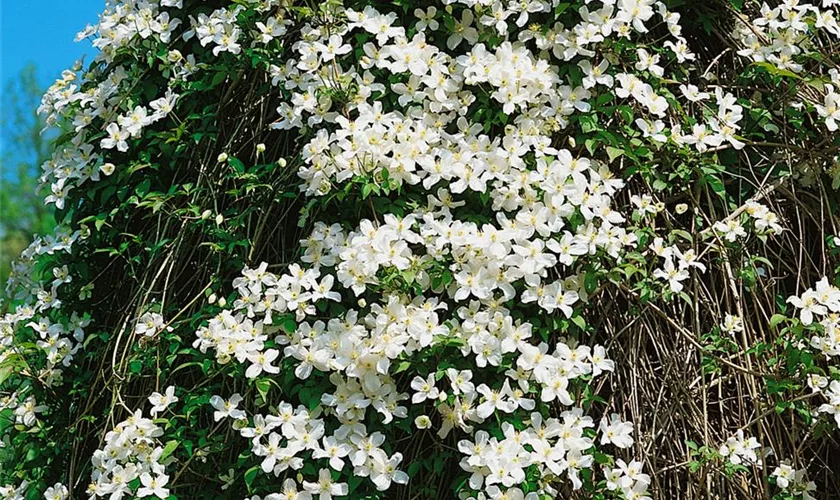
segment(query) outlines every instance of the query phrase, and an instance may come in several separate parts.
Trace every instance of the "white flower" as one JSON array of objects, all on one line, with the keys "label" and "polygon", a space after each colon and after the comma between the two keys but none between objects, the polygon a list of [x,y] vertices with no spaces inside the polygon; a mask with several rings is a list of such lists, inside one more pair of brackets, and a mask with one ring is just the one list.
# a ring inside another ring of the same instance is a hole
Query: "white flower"
[{"label": "white flower", "polygon": [[735,436],[731,437],[720,447],[719,452],[722,456],[727,457],[732,464],[738,465],[742,463],[749,465],[761,465],[761,461],[756,454],[755,450],[760,448],[761,446],[754,437],[745,438],[743,429],[739,429]]},{"label": "white flower", "polygon": [[424,415],[419,415],[421,416],[416,417],[414,421],[415,426],[419,429],[426,429],[430,428],[432,424],[431,420],[428,416]]},{"label": "white flower", "polygon": [[805,326],[809,325],[814,322],[814,314],[821,316],[827,314],[828,310],[825,305],[820,304],[819,299],[819,295],[814,290],[810,289],[804,292],[801,296],[792,296],[787,299],[787,303],[789,303],[800,310],[800,319]]},{"label": "white flower", "polygon": [[435,377],[434,373],[430,373],[426,379],[419,376],[416,376],[411,383],[411,388],[416,391],[411,400],[413,404],[418,404],[428,399],[434,400],[438,398],[440,394],[438,390],[435,386]]},{"label": "white flower", "polygon": [[662,269],[656,269],[653,274],[654,277],[668,281],[671,291],[677,293],[683,290],[682,280],[683,281],[689,277],[688,270],[676,268],[672,259],[668,257],[665,261]]},{"label": "white flower", "polygon": [[271,374],[279,373],[279,367],[271,365],[271,362],[275,360],[280,354],[278,350],[274,349],[269,349],[265,351],[257,351],[248,353],[246,357],[251,363],[251,364],[246,371],[245,376],[248,378],[255,378],[263,372]]},{"label": "white flower", "polygon": [[105,128],[109,136],[101,140],[100,144],[102,148],[108,149],[117,148],[119,152],[124,152],[128,151],[128,145],[127,140],[130,135],[127,131],[121,129],[117,123],[111,123]]},{"label": "white flower", "polygon": [[236,393],[227,401],[217,395],[211,396],[210,403],[216,411],[214,413],[214,420],[218,421],[223,418],[230,417],[237,420],[246,418],[245,412],[237,408],[238,404],[244,399],[240,394]]},{"label": "white flower", "polygon": [[303,484],[305,490],[312,495],[317,497],[321,500],[330,500],[335,496],[343,496],[348,494],[348,485],[345,483],[334,483],[329,469],[321,469],[319,473],[319,478],[317,482],[304,481]]},{"label": "white flower", "polygon": [[164,411],[169,405],[179,401],[179,398],[174,394],[175,390],[175,386],[168,386],[162,394],[158,392],[153,392],[148,399],[153,406],[151,410],[152,415],[155,415]]},{"label": "white flower", "polygon": [[681,84],[679,88],[685,98],[692,102],[699,102],[705,100],[709,98],[709,94],[705,92],[701,92],[697,86],[692,84]]},{"label": "white flower", "polygon": [[169,495],[169,489],[164,487],[168,482],[170,476],[163,474],[153,476],[147,472],[140,475],[140,479],[142,486],[137,491],[137,496],[141,498],[154,495],[161,499],[166,499]]},{"label": "white flower", "polygon": [[[134,331],[136,335],[143,335],[147,337],[153,337],[163,330],[165,325],[165,322],[161,314],[153,312],[148,312],[141,315],[135,326]],[[166,331],[172,331],[172,327],[166,327]]]},{"label": "white flower", "polygon": [[633,440],[632,436],[633,430],[633,425],[628,422],[623,422],[618,414],[612,413],[608,421],[605,416],[601,421],[599,429],[601,433],[601,438],[600,443],[603,444],[611,443],[620,448],[627,448],[633,445]]},{"label": "white flower", "polygon": [[109,176],[113,173],[116,167],[113,163],[107,162],[109,163],[105,163],[99,167],[101,171],[104,175]]},{"label": "white flower", "polygon": [[60,483],[56,483],[55,485],[49,488],[45,491],[44,496],[45,500],[66,500],[69,496],[69,492],[66,486]]},{"label": "white flower", "polygon": [[720,327],[722,331],[732,334],[744,331],[743,330],[743,320],[738,316],[725,313],[724,320]]},{"label": "white flower", "polygon": [[351,51],[350,45],[343,42],[342,38],[338,35],[331,35],[325,45],[319,42],[315,42],[314,45],[315,49],[320,53],[321,60],[325,62],[332,60],[338,56],[346,54]]},{"label": "white flower", "polygon": [[840,381],[832,380],[829,385],[827,390],[824,393],[829,402],[821,405],[817,410],[821,413],[825,413],[833,416],[837,425],[840,426]]},{"label": "white flower", "polygon": [[423,32],[427,28],[435,32],[439,27],[438,21],[434,19],[438,9],[434,6],[429,6],[425,11],[419,8],[414,10],[414,15],[419,19],[415,26],[418,32]]}]

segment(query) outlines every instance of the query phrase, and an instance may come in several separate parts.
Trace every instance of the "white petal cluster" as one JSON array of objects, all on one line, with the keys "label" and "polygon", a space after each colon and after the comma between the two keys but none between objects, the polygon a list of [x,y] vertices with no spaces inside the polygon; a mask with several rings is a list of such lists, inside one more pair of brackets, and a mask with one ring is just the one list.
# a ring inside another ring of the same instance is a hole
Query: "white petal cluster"
[{"label": "white petal cluster", "polygon": [[690,277],[689,269],[694,268],[701,272],[705,272],[706,266],[700,262],[696,253],[693,249],[689,249],[682,251],[675,245],[665,245],[664,240],[658,237],[648,246],[648,251],[664,260],[662,267],[654,270],[652,276],[666,282],[671,292],[678,293],[682,291],[684,287],[682,282]]},{"label": "white petal cluster", "polygon": [[806,469],[795,469],[788,460],[783,460],[774,470],[770,476],[775,479],[775,484],[781,489],[789,492],[793,495],[798,496],[804,500],[817,500],[811,493],[816,491],[816,484],[812,481],[807,481]]},{"label": "white petal cluster", "polygon": [[838,325],[840,309],[840,289],[829,282],[827,277],[823,277],[816,285],[816,287],[805,290],[801,295],[788,297],[787,302],[799,310],[799,317],[802,323],[807,326],[815,321],[815,316],[825,328],[826,337],[812,337],[812,344],[827,354],[835,355],[836,341],[832,340],[840,330],[838,330]]},{"label": "white petal cluster", "polygon": [[29,427],[36,425],[37,421],[37,415],[48,409],[47,405],[38,405],[34,396],[28,396],[23,402],[17,403],[17,395],[12,395],[5,407],[14,409],[15,422],[24,426]]},{"label": "white petal cluster", "polygon": [[[169,460],[160,461],[165,449],[154,439],[163,435],[163,430],[150,419],[143,416],[143,411],[138,409],[129,417],[116,425],[114,429],[106,434],[103,447],[95,451],[92,457],[93,471],[88,491],[92,498],[100,497],[121,498],[126,496],[166,498],[170,495],[167,486],[170,477],[164,471]],[[135,491],[131,483],[137,479],[141,482]]]},{"label": "white petal cluster", "polygon": [[[747,219],[751,221],[754,228],[757,234],[777,234],[783,231],[779,217],[766,206],[753,200],[749,200],[746,204],[743,212],[748,216]],[[721,238],[730,243],[733,243],[748,236],[747,230],[744,226],[744,217],[732,217],[724,220],[715,222],[712,228]]]},{"label": "white petal cluster", "polygon": [[[263,415],[257,414],[248,421],[244,412],[235,408],[241,396],[235,395],[227,401],[216,395],[211,403],[217,408],[216,419],[230,417],[239,423],[234,424],[242,436],[251,440],[254,455],[261,458],[261,470],[279,476],[290,470],[300,470],[304,465],[304,454],[309,454],[314,459],[325,459],[332,469],[340,471],[349,466],[355,475],[369,478],[378,490],[387,490],[392,483],[406,483],[409,477],[397,468],[402,460],[402,455],[398,453],[389,456],[380,446],[384,441],[384,437],[379,431],[368,435],[363,424],[356,422],[344,423],[328,436],[325,429],[324,421],[302,406],[294,408],[289,403],[279,403],[276,414]],[[265,499],[281,498],[293,491],[297,496],[291,498],[328,498],[347,495],[347,483],[333,482],[329,468],[320,469],[317,481],[302,480],[299,487],[293,478],[283,483],[283,492],[269,495]]]},{"label": "white petal cluster", "polygon": [[[840,289],[829,282],[828,277],[823,277],[814,287],[806,290],[799,296],[792,296],[787,299],[787,303],[793,305],[798,311],[800,321],[806,326],[811,325],[809,330],[812,334],[810,341],[810,346],[824,356],[828,362],[831,370],[836,368],[836,359],[840,354]],[[827,401],[816,408],[815,414],[820,413],[832,416],[838,427],[840,427],[840,381],[830,379],[817,373],[811,373],[807,379],[807,383],[814,393],[821,392]]]},{"label": "white petal cluster", "polygon": [[816,73],[825,84],[820,86],[821,98],[810,103],[824,121],[826,128],[832,132],[837,131],[840,118],[840,96],[836,89],[840,87],[840,74],[835,67],[827,70],[808,64],[809,56],[813,51],[814,45],[813,41],[822,35],[834,38],[840,36],[840,27],[837,20],[837,3],[832,0],[824,1],[820,4],[793,0],[785,0],[772,7],[766,3],[762,3],[761,16],[741,26],[741,42],[744,48],[737,53],[761,64],[765,64],[782,71],[799,74],[804,70],[812,74]]},{"label": "white petal cluster", "polygon": [[840,381],[832,380],[824,394],[828,400],[828,403],[823,404],[818,408],[818,412],[832,415],[838,426],[840,426]]},{"label": "white petal cluster", "polygon": [[736,433],[736,435],[731,437],[720,447],[719,452],[723,457],[727,457],[729,462],[735,465],[752,465],[761,466],[761,460],[755,451],[761,448],[761,444],[753,437],[745,437],[743,429],[739,429]]},{"label": "white petal cluster", "polygon": [[60,483],[56,483],[56,484],[50,487],[45,491],[44,496],[45,500],[65,500],[69,497],[69,493],[68,488],[64,485]]},{"label": "white petal cluster", "polygon": [[28,491],[29,484],[26,480],[17,485],[9,484],[0,487],[0,498],[11,500],[24,500]]},{"label": "white petal cluster", "polygon": [[21,328],[26,328],[35,339],[27,337],[27,342],[34,342],[36,348],[43,353],[47,363],[36,375],[48,386],[60,385],[63,380],[63,368],[69,367],[85,339],[85,328],[92,322],[87,315],[80,315],[75,312],[69,313],[69,319],[62,322],[53,321],[49,314],[61,307],[58,291],[64,285],[73,280],[66,265],[53,267],[51,271],[52,281],[39,279],[36,270],[36,262],[40,257],[70,253],[73,245],[78,239],[87,236],[87,231],[71,231],[65,227],[57,227],[54,234],[36,238],[23,252],[18,260],[12,263],[12,271],[5,291],[19,304],[14,311],[0,316],[0,362],[19,352],[20,340],[15,338]]},{"label": "white petal cluster", "polygon": [[172,327],[166,326],[166,322],[161,314],[154,312],[146,312],[138,318],[134,328],[134,333],[137,335],[142,335],[146,337],[153,337],[165,330],[172,331]]},{"label": "white petal cluster", "polygon": [[648,489],[652,478],[647,474],[642,472],[644,463],[634,460],[628,463],[619,458],[616,462],[616,467],[606,472],[606,476],[607,488],[612,491],[621,491],[625,498],[635,500],[649,500],[652,498],[648,494]]}]

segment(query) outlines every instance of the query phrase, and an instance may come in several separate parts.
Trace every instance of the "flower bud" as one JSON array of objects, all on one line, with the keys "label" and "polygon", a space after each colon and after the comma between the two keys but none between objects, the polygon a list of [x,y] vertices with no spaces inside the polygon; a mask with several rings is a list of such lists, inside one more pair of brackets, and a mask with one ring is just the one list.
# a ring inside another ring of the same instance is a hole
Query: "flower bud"
[{"label": "flower bud", "polygon": [[425,415],[421,415],[416,417],[414,421],[415,425],[418,429],[427,429],[431,427],[431,421],[429,417]]},{"label": "flower bud", "polygon": [[220,297],[218,301],[218,305],[221,307],[225,307],[227,303],[225,298],[224,297]]},{"label": "flower bud", "polygon": [[256,149],[257,153],[261,153],[265,152],[266,148],[266,145],[263,143],[257,144]]},{"label": "flower bud", "polygon": [[208,218],[212,215],[212,211],[210,209],[206,209],[208,210],[203,211],[201,215],[201,219],[203,220],[210,219]]},{"label": "flower bud", "polygon": [[217,161],[220,163],[226,162],[228,158],[228,157],[227,153],[222,153],[217,157]]},{"label": "flower bud", "polygon": [[214,293],[210,295],[208,299],[209,304],[213,304],[217,301],[217,297],[215,293]]},{"label": "flower bud", "polygon": [[109,176],[115,171],[115,165],[109,162],[104,164],[99,167],[100,170],[104,175]]},{"label": "flower bud", "polygon": [[172,50],[168,52],[167,56],[167,60],[172,63],[176,63],[184,58],[181,52],[177,50]]},{"label": "flower bud", "polygon": [[280,167],[284,167],[287,165],[287,161],[283,158],[282,158],[277,161],[279,162],[277,162]]},{"label": "flower bud", "polygon": [[221,225],[224,221],[224,217],[222,214],[218,214],[215,219],[215,223],[218,225]]}]

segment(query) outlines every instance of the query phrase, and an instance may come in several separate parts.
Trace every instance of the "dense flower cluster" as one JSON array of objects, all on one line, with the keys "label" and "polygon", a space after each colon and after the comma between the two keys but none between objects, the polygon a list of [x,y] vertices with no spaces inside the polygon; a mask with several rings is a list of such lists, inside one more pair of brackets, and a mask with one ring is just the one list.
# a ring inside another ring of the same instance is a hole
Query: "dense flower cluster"
[{"label": "dense flower cluster", "polygon": [[816,484],[812,481],[808,481],[806,477],[806,471],[803,469],[795,469],[791,464],[789,460],[782,460],[779,466],[775,468],[770,477],[774,479],[776,485],[783,490],[788,491],[794,495],[801,495],[802,500],[817,500],[810,493],[816,491]]},{"label": "dense flower cluster", "polygon": [[753,437],[745,437],[743,430],[739,429],[735,436],[730,437],[720,448],[719,452],[722,456],[727,457],[730,463],[735,464],[761,465],[761,460],[756,451],[761,448],[761,444]]},{"label": "dense flower cluster", "polygon": [[[803,92],[797,95],[800,106],[806,105],[815,110],[829,132],[835,132],[838,128],[837,121],[840,117],[840,72],[831,64],[813,64],[824,59],[818,56],[821,36],[830,39],[840,36],[840,26],[837,21],[836,3],[832,0],[824,1],[819,4],[795,0],[784,0],[772,8],[766,3],[762,3],[761,17],[739,24],[739,31],[744,48],[738,54],[747,57],[758,63],[795,76],[810,75],[814,78],[801,78],[804,85],[813,89],[816,93]],[[815,172],[826,171],[832,178],[832,187],[836,189],[840,184],[840,166],[836,157],[830,163],[821,165]],[[814,171],[809,164],[801,174],[804,182],[810,182]]]},{"label": "dense flower cluster", "polygon": [[[394,25],[395,18],[368,7],[362,12],[347,11],[348,24],[330,31],[305,26],[307,37],[292,47],[301,57],[273,70],[274,82],[292,93],[290,102],[279,107],[279,130],[335,123],[335,131],[321,127],[303,150],[302,189],[309,195],[324,194],[352,178],[371,175],[398,185],[421,185],[430,192],[428,206],[400,217],[387,213],[382,221],[362,220],[354,232],[319,224],[303,243],[305,269],[294,266],[280,278],[266,271],[267,264],[246,271],[233,283],[239,293],[232,312],[225,311],[198,332],[199,349],[215,348],[217,360],[246,362],[248,378],[278,372],[279,349],[267,348],[273,316],[290,310],[301,323],[293,334],[274,337],[284,357],[297,359],[296,376],[304,380],[315,370],[329,373],[337,392],[322,396],[323,409],[355,432],[340,431],[338,447],[352,447],[352,438],[366,439],[364,423],[368,406],[381,414],[384,423],[408,416],[402,401],[436,400],[441,422],[438,434],[444,438],[454,427],[471,434],[490,415],[534,409],[533,382],[542,403],[574,404],[568,384],[580,375],[592,377],[612,368],[602,348],[534,342],[531,324],[514,322],[502,303],[513,299],[520,287],[520,301],[571,318],[576,304],[587,299],[580,277],[572,273],[559,280],[547,280],[548,270],[560,264],[572,270],[577,259],[602,253],[618,259],[625,248],[637,246],[636,236],[622,228],[625,218],[610,207],[612,197],[624,185],[600,162],[551,147],[549,134],[568,125],[567,116],[589,110],[593,87],[614,85],[601,63],[582,87],[566,86],[546,60],[534,56],[523,43],[506,42],[491,50],[479,43],[463,56],[453,57],[426,42],[422,32],[407,40],[404,28]],[[576,488],[578,469],[592,465],[591,440],[537,443],[555,450],[549,467],[528,442],[515,438],[516,446],[502,456],[486,456],[461,465],[473,474],[472,486],[493,497],[525,481],[523,469],[534,462],[548,475],[566,471]],[[393,365],[420,350],[455,339],[479,369],[500,366],[507,356],[515,365],[497,387],[471,382],[474,370],[447,370],[450,387],[436,388],[434,374],[416,376],[412,396],[395,385],[390,372]],[[318,299],[342,300],[337,284],[359,296],[376,288],[388,270],[412,273],[422,291],[443,295],[442,299],[386,293],[365,312],[352,310],[326,323],[304,321]],[[637,13],[627,4],[613,18],[608,8],[600,12],[602,27],[585,22],[554,42],[554,54],[565,61],[591,52],[584,47],[614,33],[641,31],[653,12]],[[465,88],[486,83],[492,87],[491,97],[515,117],[504,137],[492,138],[464,119],[475,97]],[[703,268],[693,251],[660,244],[665,268],[655,274],[678,292],[689,267]],[[617,74],[620,98],[632,96],[656,116],[663,116],[668,103],[635,75]],[[458,219],[465,202],[457,199],[466,192],[489,193],[498,223],[481,225]],[[390,85],[407,111],[384,111],[381,102],[366,102],[373,93],[388,90],[377,74],[408,74],[408,82]],[[352,54],[345,38],[357,27],[374,35],[357,67],[347,64]],[[741,111],[730,94],[717,98],[720,115],[733,131]],[[342,113],[336,113],[329,98],[354,81],[359,89]],[[431,269],[440,264],[450,267],[454,279],[446,286],[434,283]],[[640,50],[640,68],[661,77],[656,58]],[[502,6],[499,17],[479,19],[503,35],[508,31]],[[676,139],[704,150],[710,141],[698,130],[693,137]],[[629,435],[624,427],[607,431],[623,436],[604,440],[626,446]],[[289,444],[280,447],[289,461],[307,448]],[[581,422],[568,431],[579,436],[591,418],[577,414]],[[498,470],[498,465],[525,453],[519,466]],[[316,441],[309,447],[314,457],[327,452]],[[473,17],[467,9],[461,22],[469,26]],[[441,315],[450,309],[449,326],[443,325]],[[459,132],[441,129],[454,121]],[[661,8],[661,14],[673,24],[676,19]],[[568,223],[580,213],[584,223]],[[370,474],[357,465],[356,474]],[[449,38],[450,48],[460,40]]]},{"label": "dense flower cluster", "polygon": [[[165,499],[169,497],[168,480],[165,468],[171,459],[167,460],[163,455],[165,450],[155,439],[163,435],[163,430],[150,419],[143,416],[143,411],[138,409],[129,417],[115,426],[113,430],[107,433],[104,440],[104,447],[94,452],[92,459],[94,471],[87,491],[91,498],[105,497],[115,499],[133,496],[137,498],[154,497]],[[174,387],[169,387],[165,396],[155,392],[148,400],[153,406],[152,415],[162,412],[172,403],[177,402],[174,392]],[[139,479],[139,485],[134,488],[135,479]]]},{"label": "dense flower cluster", "polygon": [[[779,222],[779,217],[766,206],[751,199],[745,206],[744,212],[752,223],[753,227],[758,234],[775,234],[780,233],[783,229]],[[715,232],[719,234],[725,241],[732,243],[748,235],[741,217],[734,217],[723,221],[718,221],[712,226]]]},{"label": "dense flower cluster", "polygon": [[[33,374],[30,366],[20,366],[19,370],[28,376],[36,377],[48,387],[60,385],[63,381],[63,368],[69,367],[85,339],[85,329],[91,322],[89,317],[72,312],[65,321],[53,321],[48,314],[62,306],[58,294],[60,287],[73,280],[66,266],[52,267],[47,279],[43,279],[36,268],[38,256],[50,256],[70,252],[74,242],[87,235],[87,231],[72,231],[65,227],[57,227],[53,235],[37,238],[22,254],[20,259],[13,263],[12,273],[6,287],[10,298],[20,302],[14,312],[4,314],[0,319],[0,362],[12,363],[19,360],[24,350],[15,334],[23,327],[30,329],[33,335],[32,340],[40,358],[44,360],[44,366]],[[30,428],[37,424],[38,414],[45,412],[47,407],[37,402],[27,387],[0,398],[0,411],[7,409],[13,410],[15,422]]]},{"label": "dense flower cluster", "polygon": [[[811,325],[812,334],[809,345],[827,359],[832,369],[837,369],[836,358],[840,353],[840,289],[829,282],[827,276],[818,281],[814,288],[809,288],[799,295],[791,296],[787,300],[798,312],[800,322],[806,326]],[[828,402],[817,407],[815,413],[820,414],[826,414],[832,416],[837,426],[840,427],[840,380],[831,380],[817,373],[811,373],[807,381],[808,385],[815,392],[821,393]]]}]

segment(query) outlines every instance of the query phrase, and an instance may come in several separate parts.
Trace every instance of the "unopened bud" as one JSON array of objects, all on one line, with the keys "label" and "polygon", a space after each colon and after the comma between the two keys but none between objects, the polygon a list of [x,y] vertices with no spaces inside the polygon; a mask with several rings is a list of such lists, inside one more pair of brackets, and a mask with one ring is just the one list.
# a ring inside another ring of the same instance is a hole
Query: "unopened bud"
[{"label": "unopened bud", "polygon": [[256,149],[257,153],[261,153],[265,152],[266,148],[266,145],[263,143],[257,144]]},{"label": "unopened bud", "polygon": [[215,223],[218,225],[220,225],[224,222],[224,218],[222,214],[218,214],[215,219]]},{"label": "unopened bud", "polygon": [[205,220],[210,218],[209,217],[212,215],[212,211],[210,209],[206,209],[208,210],[203,211],[201,215],[201,219]]},{"label": "unopened bud", "polygon": [[172,50],[168,52],[167,56],[167,60],[172,63],[175,63],[183,59],[183,56],[180,51],[176,50]]},{"label": "unopened bud", "polygon": [[210,295],[208,299],[209,304],[213,304],[217,301],[217,297],[215,293],[214,293]]},{"label": "unopened bud", "polygon": [[218,299],[218,305],[221,307],[225,307],[227,302],[226,303],[226,299],[223,297]]},{"label": "unopened bud", "polygon": [[282,158],[278,160],[278,164],[280,167],[284,167],[287,165],[287,161],[283,158]]},{"label": "unopened bud", "polygon": [[99,167],[101,172],[106,176],[110,176],[115,170],[115,166],[114,164],[109,162],[104,164]]},{"label": "unopened bud", "polygon": [[220,163],[222,163],[227,161],[228,157],[227,153],[222,153],[217,157],[217,161]]}]

